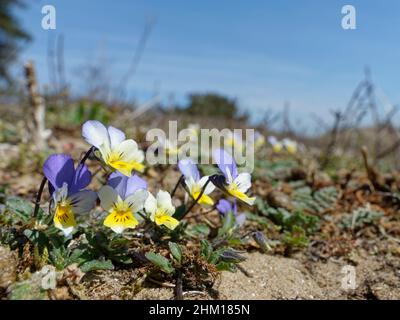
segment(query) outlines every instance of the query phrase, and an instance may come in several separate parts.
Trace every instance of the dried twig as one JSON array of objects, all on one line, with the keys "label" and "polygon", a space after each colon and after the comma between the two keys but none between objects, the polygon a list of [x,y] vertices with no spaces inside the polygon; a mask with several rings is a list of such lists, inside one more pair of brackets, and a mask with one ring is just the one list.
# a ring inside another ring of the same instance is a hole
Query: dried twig
[{"label": "dried twig", "polygon": [[33,63],[31,61],[24,65],[27,85],[33,121],[33,126],[31,134],[32,139],[35,146],[40,150],[47,148],[47,140],[51,134],[51,130],[46,130],[45,125],[45,105],[44,100],[40,94],[39,91],[37,82]]}]

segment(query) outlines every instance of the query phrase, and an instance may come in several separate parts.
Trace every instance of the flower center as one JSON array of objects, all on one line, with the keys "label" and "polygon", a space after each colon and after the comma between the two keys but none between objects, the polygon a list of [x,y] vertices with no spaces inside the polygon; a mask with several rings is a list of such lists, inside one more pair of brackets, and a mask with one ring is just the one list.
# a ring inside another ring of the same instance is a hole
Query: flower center
[{"label": "flower center", "polygon": [[114,213],[118,216],[125,216],[133,213],[128,203],[121,201],[123,202],[119,202],[114,205],[113,212]]},{"label": "flower center", "polygon": [[124,153],[120,153],[113,151],[111,151],[108,155],[106,160],[107,164],[108,164],[112,166],[121,161],[123,154]]},{"label": "flower center", "polygon": [[72,207],[68,201],[64,200],[57,204],[55,211],[55,214],[58,219],[59,220],[65,223],[66,223],[69,218],[72,214]]}]

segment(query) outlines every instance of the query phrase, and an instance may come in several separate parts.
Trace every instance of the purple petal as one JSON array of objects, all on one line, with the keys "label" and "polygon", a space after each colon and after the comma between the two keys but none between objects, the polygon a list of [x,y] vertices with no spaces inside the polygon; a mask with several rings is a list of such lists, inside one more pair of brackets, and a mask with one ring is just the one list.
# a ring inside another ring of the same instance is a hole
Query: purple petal
[{"label": "purple petal", "polygon": [[213,152],[214,160],[220,169],[223,173],[226,178],[228,178],[228,176],[227,172],[229,168],[232,178],[236,178],[238,174],[236,164],[232,156],[224,150],[222,149],[217,149]]},{"label": "purple petal", "polygon": [[194,161],[190,158],[186,158],[186,159],[179,160],[178,165],[178,167],[181,172],[185,177],[185,178],[189,178],[191,177],[197,182],[200,178],[199,170],[198,170],[197,166]]},{"label": "purple petal", "polygon": [[136,191],[140,189],[147,189],[147,182],[135,174],[129,178],[119,172],[115,172],[110,175],[107,184],[113,188],[120,196],[123,199],[132,194]]},{"label": "purple petal", "polygon": [[242,226],[246,220],[246,214],[242,213],[236,216],[236,223],[238,226]]},{"label": "purple petal", "polygon": [[228,200],[222,199],[221,199],[216,206],[217,210],[222,214],[225,215],[229,212],[231,211],[232,213],[232,208],[231,204]]},{"label": "purple petal", "polygon": [[86,165],[79,165],[76,170],[75,176],[69,189],[69,193],[70,195],[78,192],[85,188],[87,186],[88,186],[91,181],[92,176],[91,173]]},{"label": "purple petal", "polygon": [[121,198],[125,198],[125,196],[127,188],[127,183],[128,177],[124,175],[117,171],[111,174],[108,180],[107,184],[113,188],[118,194]]},{"label": "purple petal", "polygon": [[[61,154],[55,154],[48,157],[43,166],[43,171],[45,176],[51,184],[53,188],[61,188],[64,182],[70,186],[75,176],[75,171],[73,159],[69,155]],[[51,187],[49,191],[54,191]]]},{"label": "purple petal", "polygon": [[134,193],[138,190],[143,189],[147,189],[147,185],[146,181],[135,174],[127,179],[127,183],[126,187],[125,198],[130,195]]},{"label": "purple petal", "polygon": [[234,211],[232,211],[235,216],[237,216],[237,203],[236,198],[233,199],[233,203],[232,210]]}]

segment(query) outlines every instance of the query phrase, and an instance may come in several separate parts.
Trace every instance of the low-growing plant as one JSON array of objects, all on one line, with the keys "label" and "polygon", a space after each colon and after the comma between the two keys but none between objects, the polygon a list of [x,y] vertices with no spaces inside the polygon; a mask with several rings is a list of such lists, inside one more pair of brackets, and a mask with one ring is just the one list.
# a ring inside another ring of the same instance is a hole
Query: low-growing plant
[{"label": "low-growing plant", "polygon": [[[204,272],[215,270],[236,271],[236,265],[246,259],[232,247],[243,244],[243,238],[239,231],[247,215],[238,213],[236,201],[221,200],[217,203],[211,195],[217,188],[230,199],[234,199],[251,206],[256,199],[246,194],[251,184],[251,175],[245,172],[238,173],[233,157],[221,148],[214,152],[214,157],[221,173],[201,177],[195,162],[189,158],[179,160],[178,167],[182,174],[172,192],[159,190],[153,195],[148,191],[147,182],[139,175],[145,171],[144,154],[135,141],[127,138],[123,132],[113,127],[106,127],[98,121],[91,120],[84,123],[82,130],[83,137],[91,146],[76,166],[71,156],[63,154],[49,155],[43,166],[44,177],[39,187],[35,204],[20,198],[5,198],[1,219],[2,229],[1,240],[11,245],[22,241],[29,244],[33,251],[34,261],[31,267],[39,269],[48,262],[60,270],[74,264],[85,272],[102,269],[111,269],[139,263],[143,265],[149,262],[168,276],[178,279],[189,276],[188,271],[194,269]],[[218,209],[221,213],[219,226],[212,226],[204,223],[188,224],[184,217],[197,205]],[[106,175],[106,183],[98,190],[88,189],[93,176],[85,162],[89,159],[98,163]],[[181,206],[175,207],[173,203],[175,192],[181,186],[187,197]],[[50,195],[48,208],[41,208],[40,201],[47,185]],[[199,250],[185,250],[186,243],[197,241]],[[102,210],[91,216],[98,203]],[[262,237],[257,237],[262,247]]]}]

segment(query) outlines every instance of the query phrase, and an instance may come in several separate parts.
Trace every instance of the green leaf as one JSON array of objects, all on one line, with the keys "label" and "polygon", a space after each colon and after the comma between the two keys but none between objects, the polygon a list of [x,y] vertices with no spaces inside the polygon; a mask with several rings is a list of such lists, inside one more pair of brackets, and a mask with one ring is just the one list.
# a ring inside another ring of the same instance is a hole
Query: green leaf
[{"label": "green leaf", "polygon": [[158,267],[163,271],[167,273],[171,273],[175,271],[170,262],[167,258],[164,257],[159,254],[152,252],[147,252],[145,255],[148,260]]},{"label": "green leaf", "polygon": [[230,211],[224,216],[223,220],[223,224],[222,226],[218,231],[218,236],[220,237],[227,234],[234,228],[235,224],[235,218],[234,214]]},{"label": "green leaf", "polygon": [[237,270],[237,268],[235,264],[231,263],[224,262],[220,261],[216,266],[217,270],[219,271],[223,271],[236,272]]},{"label": "green leaf", "polygon": [[110,260],[101,261],[99,260],[92,260],[87,262],[86,262],[81,265],[80,268],[83,272],[87,272],[97,270],[112,270],[115,268]]},{"label": "green leaf", "polygon": [[207,261],[209,261],[209,259],[213,251],[213,247],[212,246],[208,241],[203,239],[203,240],[200,241],[201,248],[200,249],[200,253],[203,258]]},{"label": "green leaf", "polygon": [[6,211],[7,211],[15,215],[17,219],[19,219],[25,222],[29,221],[33,214],[33,208],[31,203],[21,198],[16,197],[12,197],[7,199],[6,204]]},{"label": "green leaf", "polygon": [[182,251],[181,247],[177,244],[173,242],[169,242],[168,244],[170,249],[170,251],[175,260],[179,263],[181,263],[182,259]]},{"label": "green leaf", "polygon": [[210,229],[207,224],[201,223],[195,225],[189,229],[186,230],[186,233],[190,236],[194,238],[206,237],[208,236],[210,232]]},{"label": "green leaf", "polygon": [[258,224],[263,227],[268,227],[269,225],[270,224],[266,218],[252,213],[250,212],[246,212],[246,218],[247,220],[256,222]]},{"label": "green leaf", "polygon": [[218,250],[217,250],[213,252],[212,253],[209,258],[208,261],[211,264],[215,264],[215,265],[220,261],[220,257],[224,250],[223,248]]},{"label": "green leaf", "polygon": [[295,225],[290,232],[285,230],[284,235],[283,242],[287,245],[294,248],[306,247],[309,243],[307,238],[306,233],[303,228],[300,227]]}]

